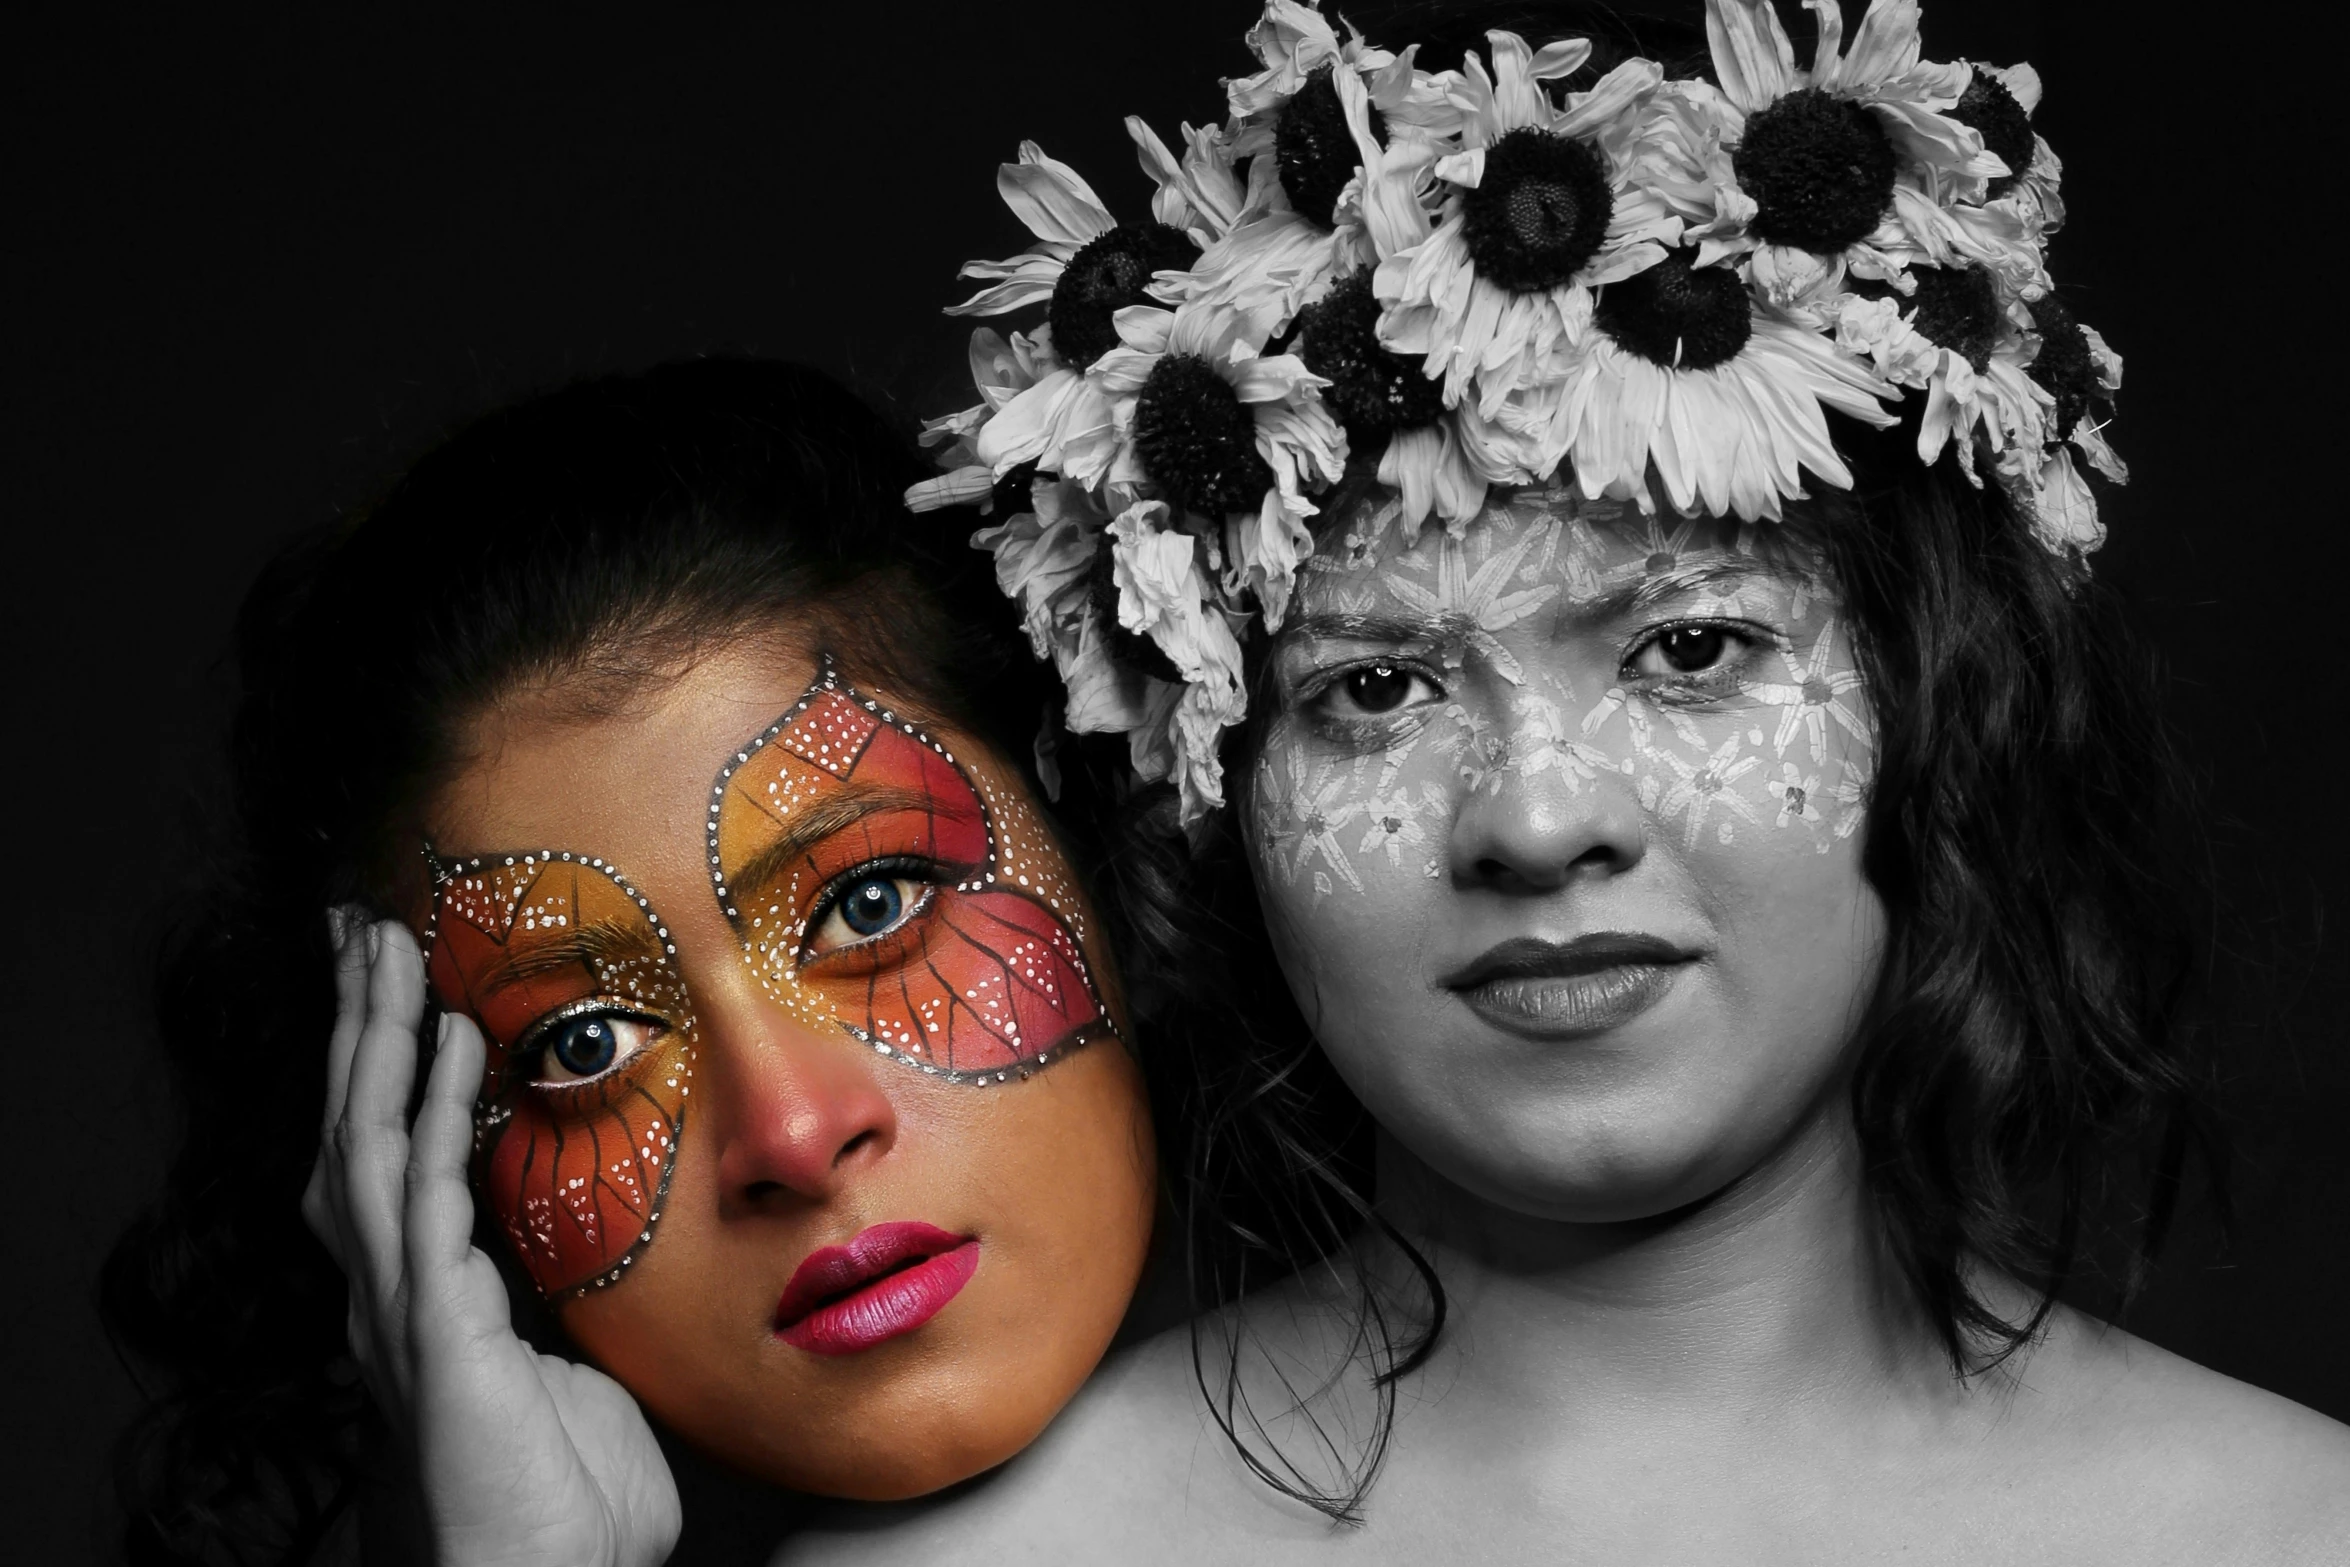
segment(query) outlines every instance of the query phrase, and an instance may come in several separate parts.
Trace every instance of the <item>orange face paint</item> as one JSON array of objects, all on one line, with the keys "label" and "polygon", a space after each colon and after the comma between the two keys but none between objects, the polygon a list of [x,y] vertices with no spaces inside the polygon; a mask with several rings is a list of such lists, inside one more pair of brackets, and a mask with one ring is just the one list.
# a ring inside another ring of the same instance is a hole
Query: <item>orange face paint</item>
[{"label": "orange face paint", "polygon": [[[427,932],[430,983],[440,1004],[479,1023],[490,1052],[477,1108],[475,1183],[535,1283],[550,1297],[614,1282],[650,1239],[663,1202],[693,1076],[694,1022],[666,928],[643,897],[602,860],[560,852],[487,856],[450,865],[434,859],[433,917]],[[598,1017],[642,1042],[596,1075],[569,1082],[542,1081],[540,1065],[553,1031]]]},{"label": "orange face paint", "polygon": [[[800,702],[719,772],[709,807],[708,858],[715,891],[767,993],[795,1015],[931,1075],[981,1085],[1025,1077],[1094,1038],[1114,1033],[1079,946],[1080,905],[1061,854],[1017,793],[955,756],[917,724],[852,688],[828,665]],[[885,933],[828,951],[811,951],[810,930],[860,877],[897,876],[928,883],[917,910]]]}]

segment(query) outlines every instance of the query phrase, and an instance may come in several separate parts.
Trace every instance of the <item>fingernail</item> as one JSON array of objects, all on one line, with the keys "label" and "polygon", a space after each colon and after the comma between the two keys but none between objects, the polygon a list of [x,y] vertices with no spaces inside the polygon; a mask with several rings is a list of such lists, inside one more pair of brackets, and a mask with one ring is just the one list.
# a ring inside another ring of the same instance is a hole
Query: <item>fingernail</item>
[{"label": "fingernail", "polygon": [[382,944],[382,932],[380,926],[372,922],[367,925],[365,932],[365,949],[368,962],[372,964],[378,959]]},{"label": "fingernail", "polygon": [[440,1016],[436,1025],[434,1049],[437,1055],[447,1042],[451,1034],[455,1020],[454,1014],[444,1012]]},{"label": "fingernail", "polygon": [[346,911],[340,905],[328,907],[324,912],[332,946],[339,952],[347,944],[350,924]]}]

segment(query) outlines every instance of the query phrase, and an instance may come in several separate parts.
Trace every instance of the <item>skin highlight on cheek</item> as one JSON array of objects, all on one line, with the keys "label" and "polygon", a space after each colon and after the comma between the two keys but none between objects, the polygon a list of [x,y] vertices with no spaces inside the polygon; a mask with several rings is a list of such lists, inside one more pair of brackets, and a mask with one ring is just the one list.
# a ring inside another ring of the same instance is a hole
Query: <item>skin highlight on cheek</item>
[{"label": "skin highlight on cheek", "polygon": [[[893,708],[859,692],[828,664],[794,708],[734,756],[712,784],[707,850],[714,891],[765,993],[799,1019],[844,1033],[907,1067],[957,1083],[1000,1084],[1029,1076],[1114,1029],[1082,950],[1084,911],[1064,862],[1027,803]],[[865,890],[885,910],[904,893],[878,891],[883,882],[921,888],[900,923],[833,950],[815,951],[816,934],[838,910],[843,890]]]},{"label": "skin highlight on cheek", "polygon": [[539,851],[433,863],[433,905],[426,937],[430,982],[438,1003],[479,1023],[490,1050],[477,1106],[476,1185],[527,1272],[544,1296],[557,1298],[616,1283],[655,1236],[695,1075],[694,1019],[666,928],[642,895],[603,860],[566,851]]},{"label": "skin highlight on cheek", "polygon": [[[1300,592],[1296,658],[1275,659],[1287,698],[1258,756],[1251,833],[1270,879],[1320,898],[1365,890],[1407,862],[1429,879],[1445,875],[1442,846],[1459,806],[1478,795],[1522,787],[1578,795],[1612,777],[1631,790],[1661,837],[1690,852],[1762,833],[1824,853],[1860,827],[1874,736],[1848,634],[1815,571],[1783,548],[1764,552],[1753,529],[1688,518],[1671,525],[1557,491],[1516,491],[1460,535],[1405,536],[1392,503],[1373,512],[1309,567]],[[1410,659],[1424,666],[1429,697],[1372,721],[1318,713],[1352,666],[1382,671]],[[1632,673],[1614,645],[1594,657],[1603,631],[1641,659],[1659,631],[1705,646],[1744,646],[1735,668],[1667,678]]]}]

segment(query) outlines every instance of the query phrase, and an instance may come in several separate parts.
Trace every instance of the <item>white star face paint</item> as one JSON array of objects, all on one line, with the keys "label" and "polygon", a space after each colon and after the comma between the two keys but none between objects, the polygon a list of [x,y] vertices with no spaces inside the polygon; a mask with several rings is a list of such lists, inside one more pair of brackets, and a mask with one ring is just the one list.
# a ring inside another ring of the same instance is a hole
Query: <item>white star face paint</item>
[{"label": "white star face paint", "polygon": [[1440,1166],[1515,1159],[1532,1185],[1573,1206],[1586,1182],[1566,1177],[1612,1147],[1618,1177],[1657,1158],[1682,1171],[1739,1113],[1828,1071],[1872,976],[1882,916],[1860,873],[1861,830],[1872,751],[1872,714],[1832,586],[1783,530],[1647,517],[1554,490],[1500,495],[1458,538],[1432,528],[1407,545],[1391,504],[1367,510],[1312,562],[1271,662],[1275,704],[1252,768],[1247,817],[1265,900],[1290,976],[1325,1046],[1388,1129],[1460,1123],[1422,1154]]}]

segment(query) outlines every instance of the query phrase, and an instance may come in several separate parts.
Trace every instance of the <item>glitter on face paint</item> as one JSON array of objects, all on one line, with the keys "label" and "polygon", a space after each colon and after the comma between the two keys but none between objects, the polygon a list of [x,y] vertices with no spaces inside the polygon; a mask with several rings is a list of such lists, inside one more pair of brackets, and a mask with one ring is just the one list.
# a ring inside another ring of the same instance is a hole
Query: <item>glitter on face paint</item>
[{"label": "glitter on face paint", "polygon": [[[1024,798],[963,763],[919,725],[851,686],[828,663],[794,708],[731,758],[711,786],[706,855],[714,893],[742,942],[742,955],[770,998],[810,1026],[840,1031],[924,1075],[980,1087],[1025,1078],[1093,1039],[1116,1034],[1082,952],[1084,910],[1061,854]],[[810,948],[828,899],[861,875],[929,881],[918,908],[889,931],[818,954]]]},{"label": "glitter on face paint", "polygon": [[[550,1299],[616,1283],[652,1239],[665,1201],[695,1071],[695,1023],[667,929],[643,895],[602,859],[567,851],[532,851],[443,863],[428,852],[435,892],[425,942],[430,981],[439,1004],[480,1024],[489,1050],[476,1111],[475,1185],[533,1281]],[[644,1046],[591,1078],[549,1082],[539,1072],[542,1038],[551,1027],[592,1013],[642,1020],[653,1035]]]}]

